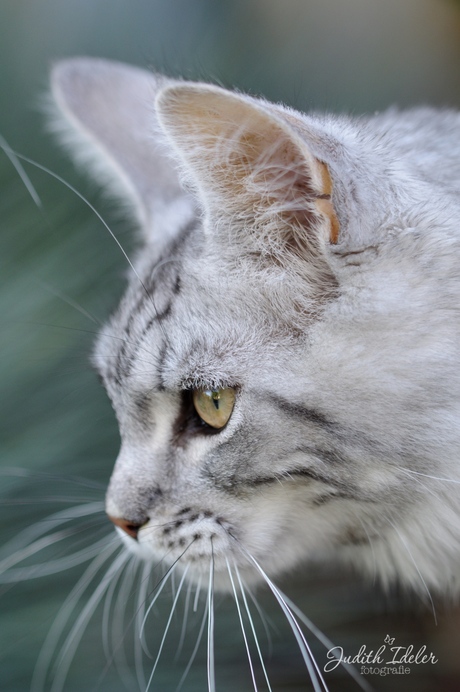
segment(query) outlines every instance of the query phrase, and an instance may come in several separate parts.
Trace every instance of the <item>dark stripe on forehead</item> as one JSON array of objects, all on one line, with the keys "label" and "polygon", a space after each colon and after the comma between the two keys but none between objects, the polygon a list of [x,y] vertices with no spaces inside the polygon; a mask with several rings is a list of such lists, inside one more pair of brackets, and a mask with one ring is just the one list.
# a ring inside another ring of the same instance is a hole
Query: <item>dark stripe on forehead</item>
[{"label": "dark stripe on forehead", "polygon": [[167,344],[168,343],[164,342],[161,347],[159,356],[158,365],[158,374],[160,383],[159,388],[160,391],[165,391],[166,388],[164,380],[164,369],[167,352]]},{"label": "dark stripe on forehead", "polygon": [[[129,315],[124,325],[120,326],[120,332],[131,338],[133,325],[140,313],[147,309],[149,303],[155,314],[150,314],[147,321],[138,338],[138,342],[131,354],[127,355],[127,346],[125,341],[119,351],[116,366],[116,378],[119,382],[128,375],[140,342],[155,322],[164,320],[171,312],[174,297],[179,295],[181,289],[180,268],[176,265],[181,259],[181,253],[182,247],[192,232],[197,226],[197,219],[192,219],[178,234],[173,242],[169,244],[164,254],[153,262],[143,273],[142,280],[138,287],[137,296],[132,296],[133,305],[129,310]],[[164,286],[170,282],[171,299],[159,310],[157,306],[154,294],[162,278]],[[160,271],[164,266],[165,272]]]},{"label": "dark stripe on forehead", "polygon": [[[142,293],[130,311],[128,319],[123,329],[125,334],[137,339],[130,350],[124,342],[118,353],[117,370],[117,376],[120,380],[129,375],[131,368],[143,341],[147,334],[155,324],[160,323],[170,315],[174,301],[180,293],[181,287],[180,270],[177,266],[170,268],[164,263],[165,272],[155,277],[155,281],[150,280],[149,295]],[[163,295],[161,309],[158,308],[158,297],[154,295],[156,286],[160,283],[165,295]],[[133,330],[135,320],[141,321],[145,312],[146,323],[139,329]],[[154,276],[158,265],[157,262],[150,271]],[[171,266],[175,260],[171,259]]]}]

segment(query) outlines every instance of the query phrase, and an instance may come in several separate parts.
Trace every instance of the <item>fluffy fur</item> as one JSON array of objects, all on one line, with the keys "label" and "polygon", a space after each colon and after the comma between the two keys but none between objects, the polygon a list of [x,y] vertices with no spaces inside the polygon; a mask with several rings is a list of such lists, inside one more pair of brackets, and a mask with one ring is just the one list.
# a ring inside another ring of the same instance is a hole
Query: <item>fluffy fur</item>
[{"label": "fluffy fur", "polygon": [[[460,196],[460,114],[426,109],[403,112],[391,111],[367,118],[308,115],[209,85],[169,81],[128,66],[98,60],[76,59],[56,65],[52,79],[54,97],[73,129],[72,149],[122,183],[142,222],[144,239],[126,295],[99,337],[94,356],[121,426],[122,445],[107,495],[107,513],[141,526],[137,541],[125,535],[126,544],[149,559],[160,557],[191,565],[188,575],[197,580],[214,555],[217,582],[227,586],[225,557],[231,556],[249,580],[258,578],[247,556],[251,554],[271,576],[312,561],[341,560],[380,577],[384,584],[396,580],[418,591],[457,592],[460,585],[460,377],[459,373],[460,323]],[[236,387],[236,405],[227,427],[211,435],[198,426],[187,395],[192,389]]]}]

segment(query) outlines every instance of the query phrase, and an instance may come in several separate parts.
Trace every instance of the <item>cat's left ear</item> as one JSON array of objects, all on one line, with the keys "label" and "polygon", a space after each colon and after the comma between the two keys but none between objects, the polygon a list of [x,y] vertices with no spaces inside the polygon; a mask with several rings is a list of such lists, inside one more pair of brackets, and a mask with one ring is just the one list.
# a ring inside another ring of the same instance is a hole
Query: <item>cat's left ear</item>
[{"label": "cat's left ear", "polygon": [[208,85],[186,83],[164,88],[157,98],[157,111],[160,122],[189,172],[215,228],[230,224],[233,229],[245,229],[238,239],[240,249],[245,243],[258,244],[260,251],[281,257],[288,252],[303,256],[337,242],[339,237],[339,222],[332,202],[333,184],[327,164],[313,152],[302,132],[302,127],[307,128],[300,117],[264,102]]},{"label": "cat's left ear", "polygon": [[51,111],[51,124],[76,160],[81,162],[95,178],[119,198],[130,202],[138,217],[147,240],[153,240],[157,246],[168,241],[196,215],[195,202],[182,187],[173,161],[164,145],[164,135],[158,125],[153,105],[158,91],[171,81],[166,78],[129,65],[96,58],[70,58],[53,65],[51,76],[52,95],[57,108]]}]

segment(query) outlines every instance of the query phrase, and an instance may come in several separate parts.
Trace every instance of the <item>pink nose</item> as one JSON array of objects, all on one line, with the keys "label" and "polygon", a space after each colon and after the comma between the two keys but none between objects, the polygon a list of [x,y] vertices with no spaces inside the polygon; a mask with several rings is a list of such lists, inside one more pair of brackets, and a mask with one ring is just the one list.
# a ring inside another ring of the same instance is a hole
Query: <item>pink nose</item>
[{"label": "pink nose", "polygon": [[128,535],[133,538],[137,540],[139,528],[144,524],[139,524],[126,520],[122,518],[115,517],[108,515],[109,519],[113,522],[114,525],[120,528]]}]

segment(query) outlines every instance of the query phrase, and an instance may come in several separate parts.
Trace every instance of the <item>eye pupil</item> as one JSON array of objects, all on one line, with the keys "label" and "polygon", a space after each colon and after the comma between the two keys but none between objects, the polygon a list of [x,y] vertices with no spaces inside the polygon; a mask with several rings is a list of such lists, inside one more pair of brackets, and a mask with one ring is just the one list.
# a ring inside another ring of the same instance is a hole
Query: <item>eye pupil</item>
[{"label": "eye pupil", "polygon": [[232,387],[213,390],[193,390],[193,401],[196,413],[207,425],[216,429],[222,429],[227,423],[232,413],[235,400],[235,391]]}]

